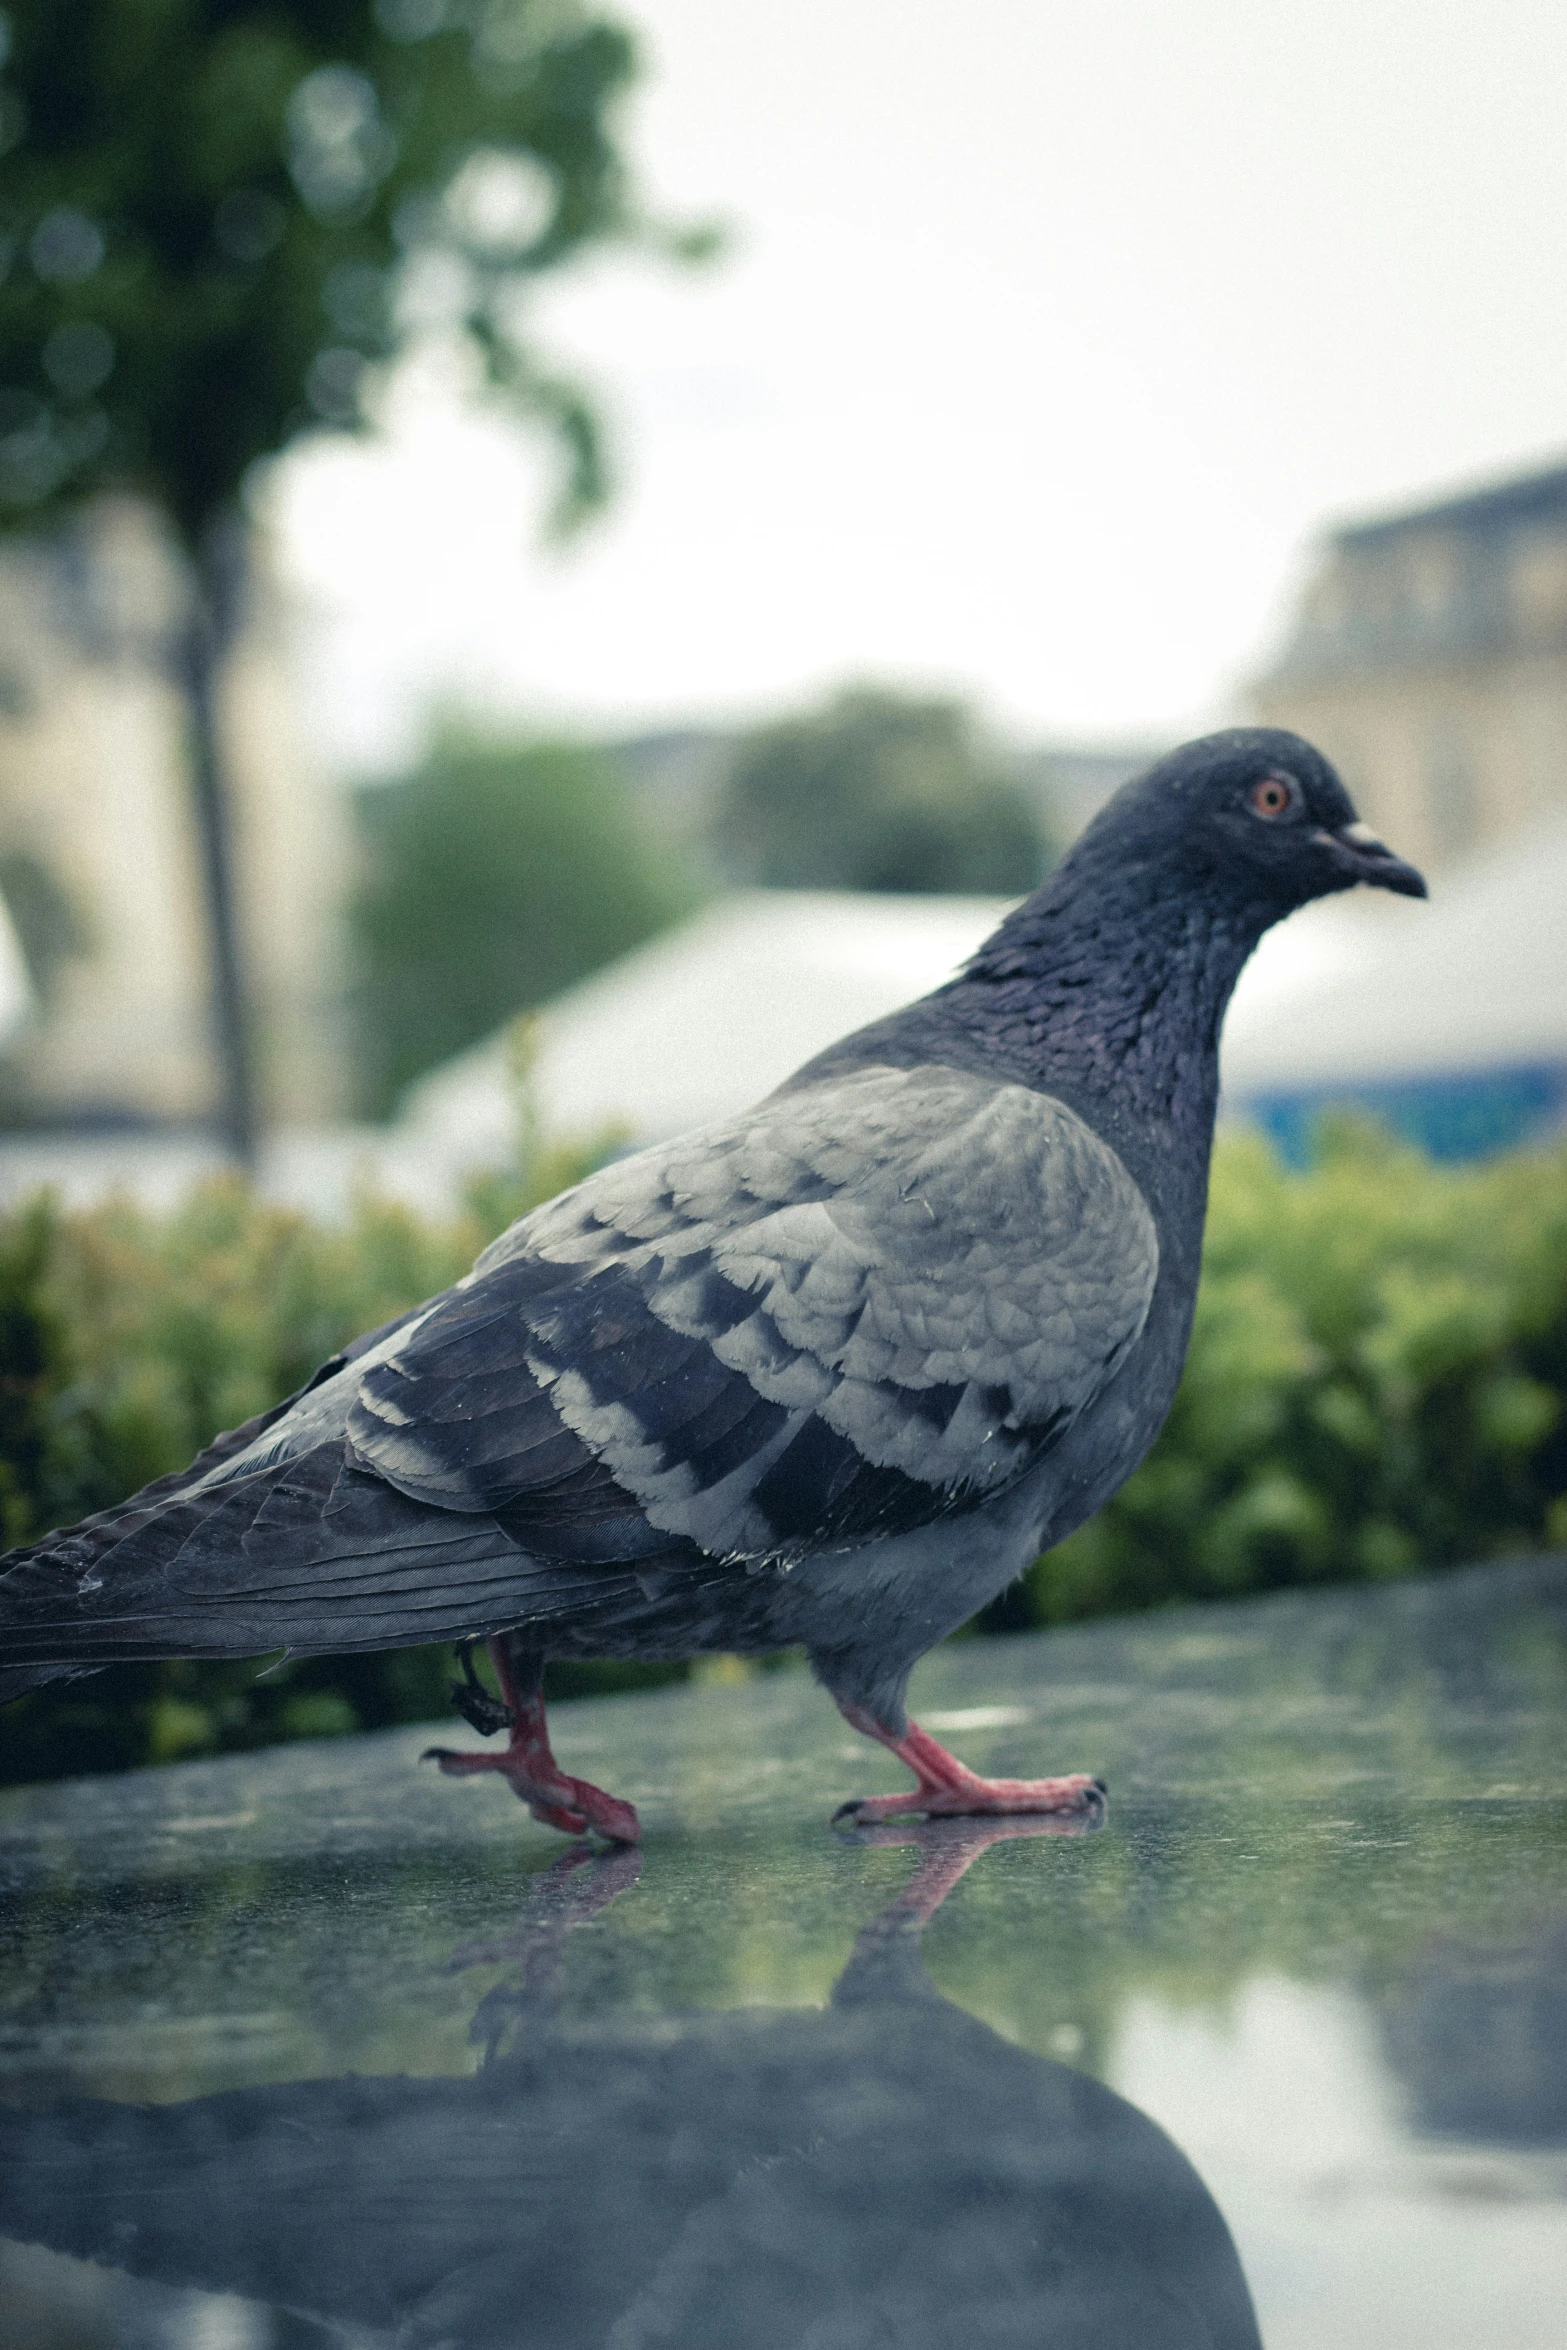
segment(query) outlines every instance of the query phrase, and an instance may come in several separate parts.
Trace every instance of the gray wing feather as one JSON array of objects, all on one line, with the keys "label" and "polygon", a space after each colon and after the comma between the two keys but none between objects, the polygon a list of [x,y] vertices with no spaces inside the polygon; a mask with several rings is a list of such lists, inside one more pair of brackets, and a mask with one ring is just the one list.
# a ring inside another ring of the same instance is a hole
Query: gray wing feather
[{"label": "gray wing feather", "polygon": [[[741,1121],[704,1130],[608,1167],[522,1221],[485,1253],[462,1289],[515,1297],[517,1366],[656,1528],[721,1557],[757,1559],[809,1547],[832,1527],[791,1509],[790,1483],[844,1489],[847,1462],[900,1496],[880,1530],[966,1506],[1009,1483],[1106,1383],[1144,1326],[1158,1271],[1158,1244],[1150,1209],[1119,1158],[1074,1112],[1052,1098],[954,1069],[871,1070],[771,1097]],[[441,1344],[441,1314],[393,1343],[397,1388],[369,1373],[349,1429],[356,1456],[391,1482],[462,1508],[493,1506],[495,1496],[418,1409],[420,1351]],[[662,1332],[672,1377],[701,1352],[707,1425],[715,1364],[755,1403],[744,1445],[699,1455],[659,1398]],[[605,1315],[649,1364],[640,1385],[606,1376]],[[445,1427],[468,1408],[443,1404]]]}]

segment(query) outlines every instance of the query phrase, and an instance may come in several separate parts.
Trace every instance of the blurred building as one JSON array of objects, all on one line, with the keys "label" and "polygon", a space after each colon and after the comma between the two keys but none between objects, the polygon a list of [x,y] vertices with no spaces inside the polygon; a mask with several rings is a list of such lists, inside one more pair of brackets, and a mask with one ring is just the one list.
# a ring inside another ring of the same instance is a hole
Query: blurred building
[{"label": "blurred building", "polygon": [[[184,754],[182,702],[167,680],[166,653],[178,608],[178,572],[149,515],[131,504],[104,508],[77,532],[48,542],[10,542],[0,553],[0,882],[33,968],[35,1016],[0,1050],[5,1114],[31,1122],[199,1122],[210,1112],[218,1088],[209,1031],[209,965],[198,848]],[[314,769],[293,720],[284,612],[264,577],[256,579],[224,687],[240,919],[253,987],[263,1105],[270,1119],[311,1120],[334,1112],[345,1096],[340,913],[351,849],[345,809]]]},{"label": "blurred building", "polygon": [[1349,524],[1327,538],[1282,657],[1253,693],[1259,716],[1307,735],[1335,759],[1366,817],[1407,855],[1429,869],[1513,835],[1567,802],[1567,464],[1387,517]]},{"label": "blurred building", "polygon": [[36,1007],[36,997],[26,957],[8,907],[0,895],[0,1053],[32,1017]]}]

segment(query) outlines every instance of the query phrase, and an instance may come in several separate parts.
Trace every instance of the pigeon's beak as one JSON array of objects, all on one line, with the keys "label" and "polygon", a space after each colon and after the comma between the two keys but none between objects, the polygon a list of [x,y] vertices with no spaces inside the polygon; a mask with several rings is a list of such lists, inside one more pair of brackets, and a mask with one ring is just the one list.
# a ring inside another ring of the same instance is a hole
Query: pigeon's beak
[{"label": "pigeon's beak", "polygon": [[1335,863],[1355,881],[1381,887],[1412,897],[1427,898],[1427,884],[1418,870],[1391,852],[1366,823],[1354,821],[1334,831],[1321,830],[1315,838],[1332,851]]}]

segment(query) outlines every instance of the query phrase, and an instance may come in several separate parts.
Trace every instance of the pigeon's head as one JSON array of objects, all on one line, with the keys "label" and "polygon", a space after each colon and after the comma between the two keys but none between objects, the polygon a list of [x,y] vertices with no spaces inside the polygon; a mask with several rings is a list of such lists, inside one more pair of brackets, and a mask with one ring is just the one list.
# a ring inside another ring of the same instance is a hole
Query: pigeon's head
[{"label": "pigeon's head", "polygon": [[1388,849],[1362,821],[1332,765],[1302,737],[1280,729],[1246,728],[1220,732],[1183,745],[1121,791],[1098,818],[1094,829],[1116,834],[1123,854],[1135,844],[1144,857],[1174,866],[1203,891],[1246,904],[1270,920],[1298,905],[1363,882],[1419,898],[1428,894],[1421,873]]}]

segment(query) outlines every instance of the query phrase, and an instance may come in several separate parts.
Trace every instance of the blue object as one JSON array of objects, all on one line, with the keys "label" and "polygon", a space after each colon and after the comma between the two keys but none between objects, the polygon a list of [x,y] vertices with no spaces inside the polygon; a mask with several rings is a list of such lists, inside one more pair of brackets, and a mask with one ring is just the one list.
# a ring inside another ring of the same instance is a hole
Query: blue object
[{"label": "blue object", "polygon": [[1337,1083],[1252,1093],[1230,1105],[1263,1128],[1287,1165],[1303,1169],[1315,1160],[1321,1120],[1335,1112],[1349,1111],[1372,1117],[1398,1137],[1440,1161],[1455,1162],[1480,1158],[1538,1141],[1567,1119],[1567,1061],[1537,1061],[1422,1077]]}]

